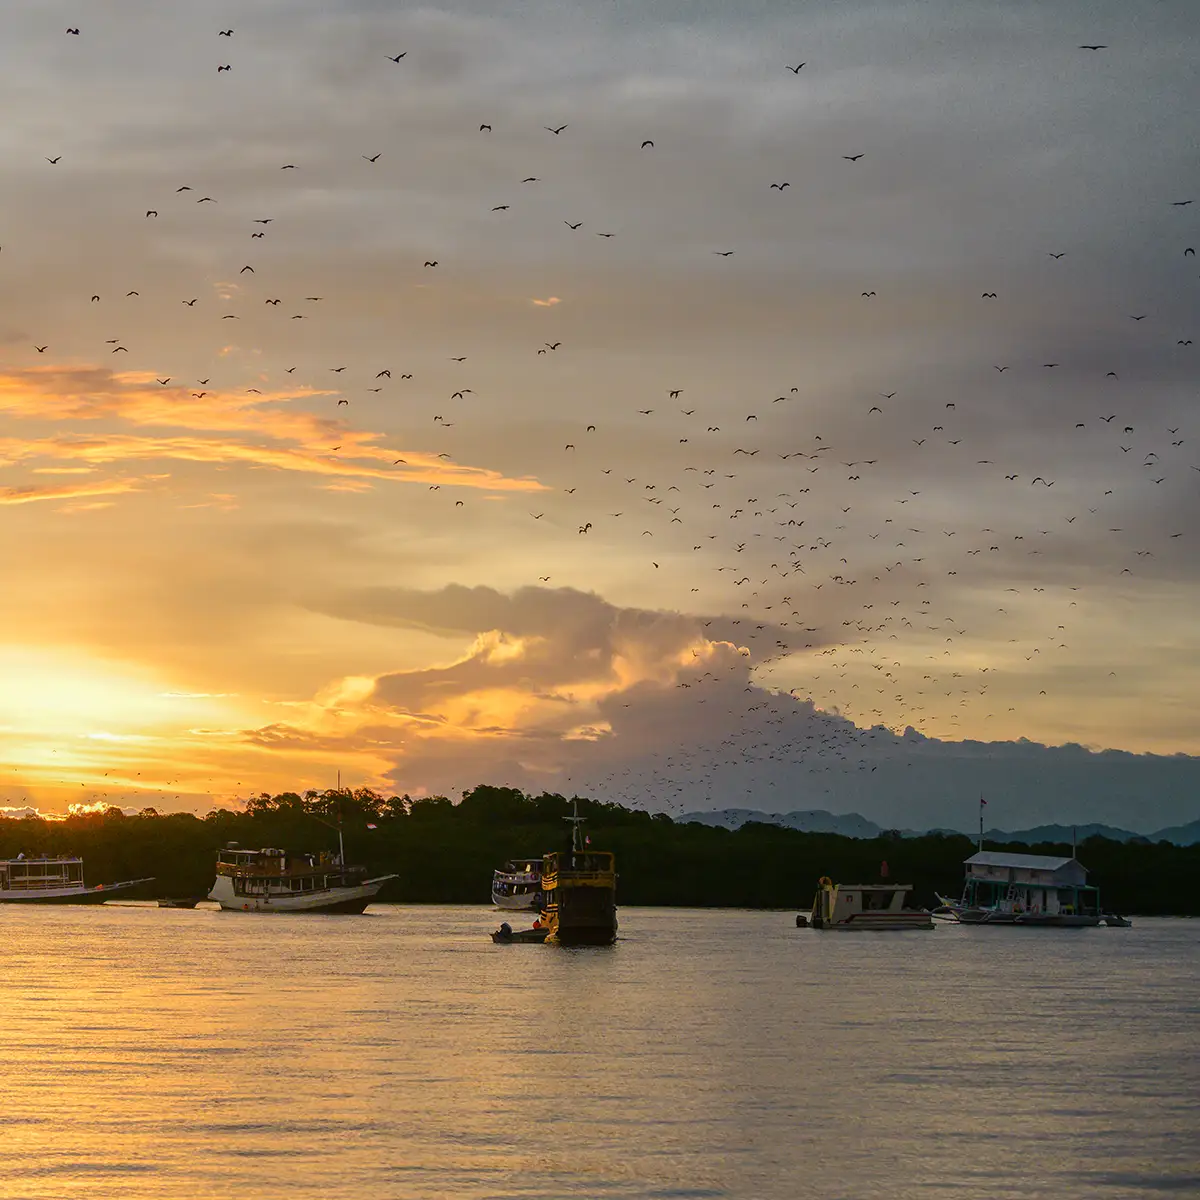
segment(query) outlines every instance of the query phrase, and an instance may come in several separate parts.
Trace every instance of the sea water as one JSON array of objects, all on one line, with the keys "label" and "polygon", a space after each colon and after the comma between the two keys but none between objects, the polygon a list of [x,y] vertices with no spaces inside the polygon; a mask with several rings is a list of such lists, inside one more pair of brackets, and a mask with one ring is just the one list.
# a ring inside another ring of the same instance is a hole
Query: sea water
[{"label": "sea water", "polygon": [[1200,1192],[1200,921],[1138,919],[1132,929],[1038,930],[940,926],[932,932],[848,934],[795,928],[793,913],[622,908],[620,942],[604,949],[492,944],[487,934],[501,919],[487,908],[374,905],[364,916],[275,916],[108,905],[98,908],[0,907],[0,1198],[354,1198],[748,1197],[1114,1198]]}]

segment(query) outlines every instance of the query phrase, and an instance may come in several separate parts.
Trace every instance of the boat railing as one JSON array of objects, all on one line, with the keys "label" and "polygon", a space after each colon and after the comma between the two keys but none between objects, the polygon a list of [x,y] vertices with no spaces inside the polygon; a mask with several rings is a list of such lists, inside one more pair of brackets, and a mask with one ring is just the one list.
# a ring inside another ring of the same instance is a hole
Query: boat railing
[{"label": "boat railing", "polygon": [[73,887],[84,888],[84,881],[80,878],[71,878],[63,874],[46,874],[42,875],[17,877],[10,878],[7,883],[7,890],[13,891],[30,890],[44,890],[48,884],[58,887]]},{"label": "boat railing", "polygon": [[72,855],[42,855],[35,857],[23,857],[0,860],[0,866],[21,866],[51,863],[82,863],[82,858]]}]

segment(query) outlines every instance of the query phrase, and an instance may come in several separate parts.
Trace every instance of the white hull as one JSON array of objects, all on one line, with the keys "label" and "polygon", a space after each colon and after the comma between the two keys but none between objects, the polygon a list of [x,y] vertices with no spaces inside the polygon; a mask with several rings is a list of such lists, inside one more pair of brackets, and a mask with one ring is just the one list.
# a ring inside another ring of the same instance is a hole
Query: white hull
[{"label": "white hull", "polygon": [[0,889],[0,902],[41,901],[39,900],[56,901],[83,900],[91,890],[82,886],[15,889]]},{"label": "white hull", "polygon": [[825,922],[818,916],[811,921],[812,928],[833,931],[865,931],[926,930],[934,928],[932,918],[929,914],[916,911],[906,912],[891,916],[884,914],[857,914],[845,920],[834,922]]},{"label": "white hull", "polygon": [[499,909],[507,911],[539,911],[541,907],[541,892],[522,895],[500,895],[493,891],[492,896],[493,905]]},{"label": "white hull", "polygon": [[295,894],[279,893],[266,896],[252,896],[238,895],[234,890],[232,877],[218,875],[208,898],[219,903],[223,910],[245,912],[284,913],[340,912],[361,912],[387,881],[396,876],[390,875],[366,881],[361,885],[328,889]]},{"label": "white hull", "polygon": [[100,904],[109,898],[119,898],[134,887],[153,882],[153,878],[142,879],[89,887],[79,884],[45,887],[31,887],[16,889],[0,889],[0,903]]}]

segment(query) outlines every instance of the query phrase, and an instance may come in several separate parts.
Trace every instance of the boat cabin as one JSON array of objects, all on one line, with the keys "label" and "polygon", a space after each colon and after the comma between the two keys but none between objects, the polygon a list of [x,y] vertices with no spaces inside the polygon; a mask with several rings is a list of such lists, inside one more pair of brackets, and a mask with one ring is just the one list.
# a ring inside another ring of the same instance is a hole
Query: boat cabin
[{"label": "boat cabin", "polygon": [[82,858],[68,856],[27,858],[23,854],[14,859],[0,860],[0,891],[35,892],[51,889],[85,889]]},{"label": "boat cabin", "polygon": [[578,850],[559,853],[551,853],[546,856],[543,874],[544,878],[561,874],[570,876],[573,881],[585,882],[593,876],[597,884],[607,885],[610,880],[615,881],[614,856],[611,852]]},{"label": "boat cabin", "polygon": [[610,944],[615,940],[617,928],[615,859],[611,852],[595,851],[574,847],[570,851],[549,853],[544,857],[543,876],[544,907],[541,915],[548,929],[547,942],[566,945]]},{"label": "boat cabin", "polygon": [[822,929],[845,928],[875,930],[898,928],[932,928],[932,918],[927,911],[908,907],[906,901],[912,890],[912,884],[836,884],[824,877],[816,894],[810,919],[813,928]]},{"label": "boat cabin", "polygon": [[332,888],[359,886],[366,878],[366,869],[361,867],[344,868],[338,855],[326,852],[314,854],[291,855],[282,849],[247,850],[229,848],[218,851],[216,875],[232,877],[234,895],[248,897],[274,897],[326,891]]},{"label": "boat cabin", "polygon": [[508,860],[503,867],[494,872],[492,890],[493,898],[518,900],[528,898],[531,902],[535,898],[540,897],[543,863],[541,859],[525,859],[523,860]]},{"label": "boat cabin", "polygon": [[1019,916],[1026,914],[1045,916],[1098,916],[1100,912],[1099,889],[1086,883],[1087,871],[1075,858],[992,851],[980,851],[965,860],[966,876],[962,903],[966,907]]}]

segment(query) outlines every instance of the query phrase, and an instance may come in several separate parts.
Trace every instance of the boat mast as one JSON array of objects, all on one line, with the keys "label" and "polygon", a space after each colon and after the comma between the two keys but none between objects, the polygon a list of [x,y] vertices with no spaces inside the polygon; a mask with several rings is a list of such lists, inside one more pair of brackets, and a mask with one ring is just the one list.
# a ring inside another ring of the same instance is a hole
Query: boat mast
[{"label": "boat mast", "polygon": [[345,858],[343,832],[343,813],[340,801],[341,795],[340,768],[337,773],[337,789],[339,796],[338,821],[339,847],[339,864],[344,870],[346,865]]},{"label": "boat mast", "polygon": [[984,836],[984,809],[986,801],[981,794],[979,808],[979,831],[978,844],[977,848],[979,852],[983,852]]},{"label": "boat mast", "polygon": [[580,828],[586,818],[578,816],[577,805],[577,799],[573,799],[573,806],[572,815],[564,818],[564,819],[572,824],[572,852],[580,852],[583,848],[580,836]]}]

